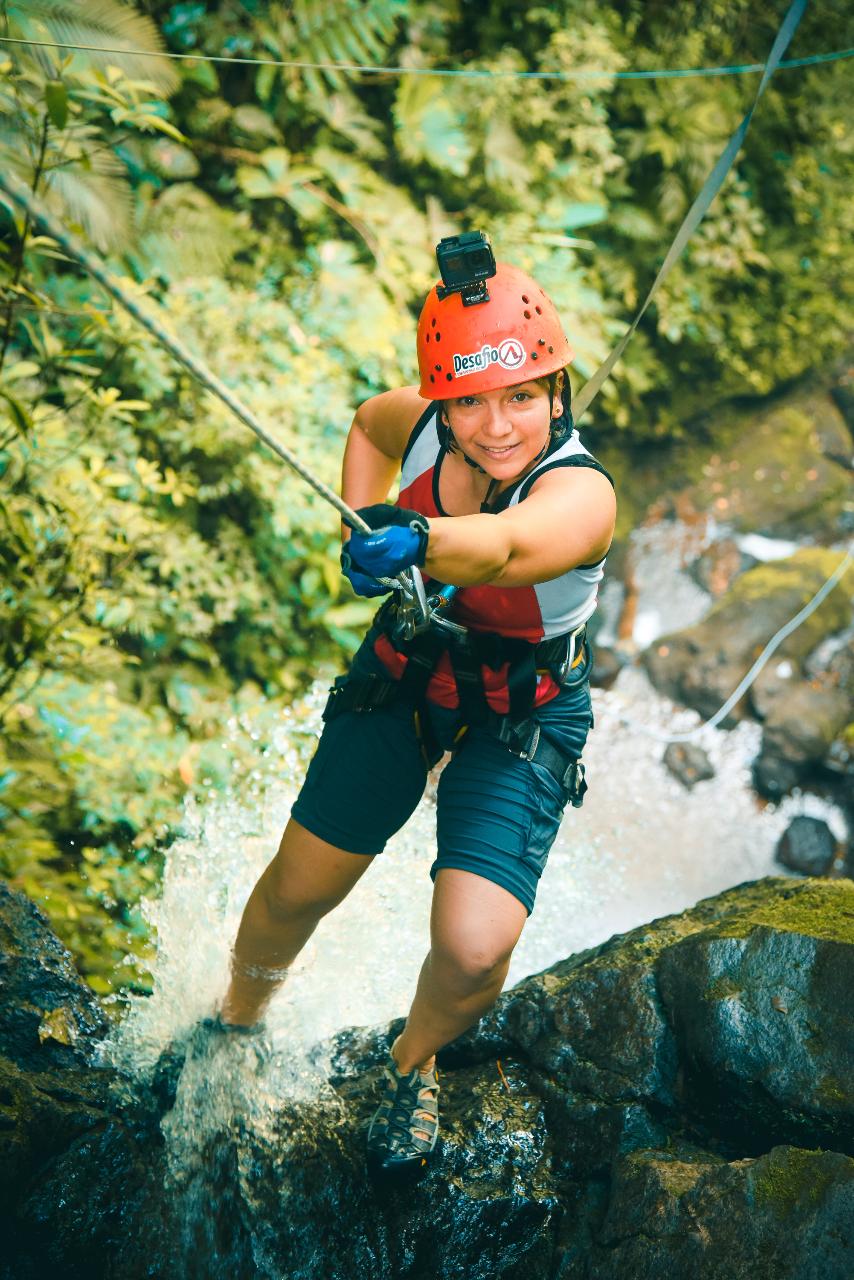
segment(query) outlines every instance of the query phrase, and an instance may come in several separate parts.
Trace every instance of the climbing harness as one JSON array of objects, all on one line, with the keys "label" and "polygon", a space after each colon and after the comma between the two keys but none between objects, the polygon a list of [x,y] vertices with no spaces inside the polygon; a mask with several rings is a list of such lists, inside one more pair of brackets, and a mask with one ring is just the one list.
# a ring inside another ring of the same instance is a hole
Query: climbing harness
[{"label": "climbing harness", "polygon": [[[584,623],[569,633],[534,644],[493,633],[481,633],[462,628],[445,637],[430,625],[409,639],[401,635],[396,607],[390,600],[378,612],[373,624],[406,658],[406,666],[400,679],[375,674],[339,676],[334,682],[322,715],[326,723],[347,712],[374,712],[402,703],[411,707],[418,741],[425,767],[431,769],[446,752],[436,736],[428,704],[427,689],[439,658],[448,653],[458,694],[461,726],[457,733],[452,754],[464,747],[469,727],[483,727],[518,757],[542,765],[553,775],[574,807],[580,806],[586,787],[582,761],[561,751],[541,735],[539,725],[532,716],[538,673],[547,671],[562,691],[580,686],[589,677],[593,658]],[[506,665],[509,709],[506,715],[496,712],[488,705],[481,672],[484,664],[497,671]]]}]

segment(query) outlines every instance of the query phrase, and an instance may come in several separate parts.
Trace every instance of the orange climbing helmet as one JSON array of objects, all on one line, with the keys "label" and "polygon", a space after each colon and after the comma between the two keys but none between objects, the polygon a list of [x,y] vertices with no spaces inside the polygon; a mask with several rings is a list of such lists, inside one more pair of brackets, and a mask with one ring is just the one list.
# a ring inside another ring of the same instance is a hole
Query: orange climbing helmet
[{"label": "orange climbing helmet", "polygon": [[421,382],[419,390],[423,397],[434,400],[477,394],[551,374],[571,363],[574,354],[566,337],[555,306],[535,280],[516,267],[497,262],[495,274],[485,280],[489,296],[487,301],[466,305],[460,292],[447,292],[439,282],[430,292],[420,315],[417,332],[417,352]]}]

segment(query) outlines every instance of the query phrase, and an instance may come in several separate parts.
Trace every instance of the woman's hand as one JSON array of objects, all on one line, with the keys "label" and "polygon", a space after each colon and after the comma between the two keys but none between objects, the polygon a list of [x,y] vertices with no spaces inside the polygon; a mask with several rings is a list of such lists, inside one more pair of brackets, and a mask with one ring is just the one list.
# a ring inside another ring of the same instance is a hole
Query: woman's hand
[{"label": "woman's hand", "polygon": [[356,594],[360,596],[369,598],[378,596],[388,592],[393,588],[380,583],[373,577],[360,572],[354,566],[348,548],[344,547],[341,551],[341,567],[343,573],[347,578]]},{"label": "woman's hand", "polygon": [[367,535],[354,530],[346,547],[352,564],[360,573],[381,577],[394,577],[402,570],[415,565],[424,565],[429,536],[429,525],[427,519],[419,513],[389,504],[380,503],[358,509],[357,514],[375,531]]}]

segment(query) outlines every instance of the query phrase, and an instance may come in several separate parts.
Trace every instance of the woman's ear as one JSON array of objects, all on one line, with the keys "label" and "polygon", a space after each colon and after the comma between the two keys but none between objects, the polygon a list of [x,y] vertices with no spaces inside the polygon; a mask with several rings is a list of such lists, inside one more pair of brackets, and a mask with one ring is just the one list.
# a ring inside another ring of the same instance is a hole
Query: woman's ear
[{"label": "woman's ear", "polygon": [[562,392],[565,374],[562,370],[558,374],[555,383],[552,401],[552,411],[551,416],[556,419],[562,416],[564,409],[562,398]]}]

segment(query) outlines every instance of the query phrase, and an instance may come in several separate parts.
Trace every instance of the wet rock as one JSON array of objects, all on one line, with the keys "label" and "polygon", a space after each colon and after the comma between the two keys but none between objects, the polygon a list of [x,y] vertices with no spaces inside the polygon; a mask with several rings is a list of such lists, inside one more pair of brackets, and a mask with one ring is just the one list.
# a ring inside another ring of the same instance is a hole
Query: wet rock
[{"label": "wet rock", "polygon": [[804,780],[802,770],[791,762],[763,751],[752,763],[751,774],[753,785],[759,795],[773,801],[780,801]]},{"label": "wet rock", "polygon": [[0,1237],[3,1241],[0,1274],[4,1280],[41,1280],[44,1275],[59,1274],[66,1280],[129,1280],[157,1274],[158,1238],[163,1238],[163,1162],[157,1115],[137,1086],[117,1073],[97,1066],[106,1020],[92,992],[78,977],[69,954],[52,932],[44,916],[27,899],[0,882]]},{"label": "wet rock", "polygon": [[812,1280],[844,1276],[852,1255],[851,1215],[854,1211],[854,1160],[838,1153],[779,1146],[759,1158],[729,1163],[685,1145],[636,1153],[615,1163],[612,1193],[601,1230],[583,1269],[562,1268],[557,1273],[557,1280],[613,1280],[625,1276],[635,1280],[657,1280],[661,1276],[725,1278],[731,1280],[767,1277]]},{"label": "wet rock", "polygon": [[692,788],[697,782],[712,779],[716,774],[707,754],[703,749],[695,744],[670,743],[664,752],[663,761],[670,772],[688,789]]},{"label": "wet rock", "polygon": [[[704,717],[712,716],[729,696],[767,642],[816,593],[840,562],[840,554],[810,547],[784,560],[760,566],[743,575],[700,624],[658,639],[641,657],[653,684],[666,695],[699,711]],[[840,631],[849,623],[851,606],[850,590],[845,579],[782,644],[775,658],[775,666],[788,659],[800,674],[802,663],[825,636]],[[730,719],[744,713],[744,704],[739,704]]]},{"label": "wet rock", "polygon": [[804,535],[832,539],[844,532],[850,499],[850,438],[842,415],[826,391],[800,391],[754,413],[724,413],[716,426],[716,438],[721,442],[717,453],[705,463],[702,478],[681,493],[681,500],[699,512],[708,512],[738,532],[794,538]]},{"label": "wet rock", "polygon": [[743,553],[734,539],[722,539],[711,544],[689,567],[690,574],[699,585],[714,598],[720,597],[727,591],[738,576],[758,563],[754,558]]},{"label": "wet rock", "polygon": [[98,1040],[104,1036],[108,1024],[92,990],[79,978],[69,953],[50,930],[47,920],[31,901],[0,883],[0,1041],[4,1055],[22,1067],[40,1070],[84,1065],[92,1060]]},{"label": "wet rock", "polygon": [[783,865],[804,875],[821,876],[829,872],[836,854],[836,841],[830,829],[824,821],[805,815],[799,815],[792,820],[777,845],[776,857]]},{"label": "wet rock", "polygon": [[828,1146],[854,1154],[854,1043],[849,1033],[854,1014],[854,888],[849,881],[792,883],[745,917],[724,917],[711,929],[693,934],[664,951],[657,968],[660,992],[679,1044],[684,1104],[722,1138],[738,1145],[744,1154],[757,1154],[778,1142]]},{"label": "wet rock", "polygon": [[590,682],[593,686],[608,689],[612,687],[626,662],[616,650],[598,643],[594,648],[594,662],[590,677]]},{"label": "wet rock", "polygon": [[[244,1275],[286,1275],[294,1280],[433,1280],[464,1275],[470,1280],[581,1280],[692,1275],[847,1280],[854,1271],[854,1050],[849,1033],[854,1011],[854,883],[779,878],[745,885],[572,956],[505,993],[487,1017],[440,1055],[442,1155],[419,1181],[397,1185],[372,1182],[364,1173],[364,1133],[376,1103],[382,1061],[397,1026],[345,1031],[317,1052],[333,1069],[310,1099],[289,1100],[259,1061],[250,1069],[223,1040],[192,1045],[161,1125],[173,1142],[170,1180],[162,1190],[161,1128],[147,1122],[142,1080],[119,1106],[116,1073],[67,1066],[46,1103],[39,1073],[10,1063],[10,1092],[0,1095],[0,1137],[11,1122],[34,1146],[2,1147],[1,1229],[22,1239],[9,1280],[52,1274],[108,1278],[171,1275],[208,1280]],[[148,1161],[156,1172],[156,1194],[139,1173]]]}]

